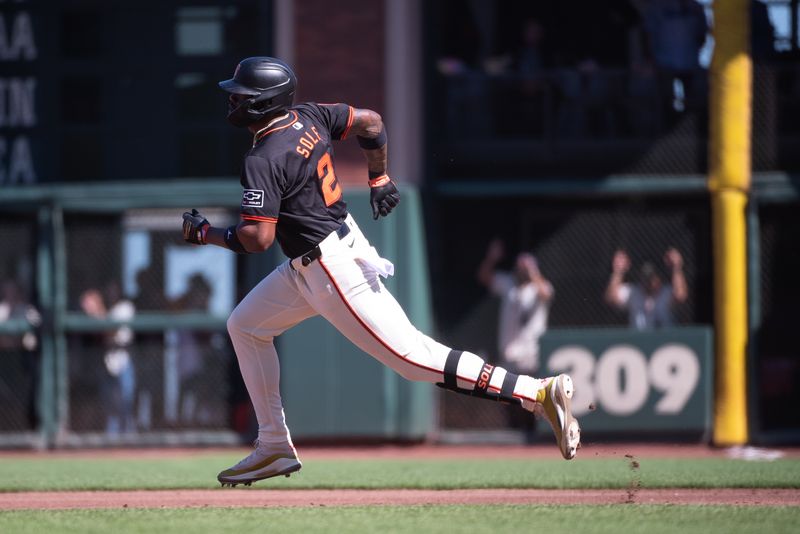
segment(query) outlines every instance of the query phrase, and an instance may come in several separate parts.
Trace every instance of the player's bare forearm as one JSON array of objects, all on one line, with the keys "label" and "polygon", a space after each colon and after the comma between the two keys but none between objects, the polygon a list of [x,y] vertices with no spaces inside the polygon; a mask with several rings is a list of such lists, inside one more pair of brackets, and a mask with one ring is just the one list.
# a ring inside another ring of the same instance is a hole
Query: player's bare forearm
[{"label": "player's bare forearm", "polygon": [[248,252],[262,252],[268,249],[274,241],[276,224],[271,222],[261,222],[246,220],[239,223],[236,228],[238,237]]},{"label": "player's bare forearm", "polygon": [[387,134],[380,115],[372,110],[362,109],[355,109],[351,130],[355,133],[359,146],[363,151],[367,160],[370,192],[370,203],[373,213],[373,220],[381,216],[386,216],[400,203],[400,196],[395,184],[389,177],[387,173]]},{"label": "player's bare forearm", "polygon": [[377,175],[382,175],[387,173],[388,162],[387,145],[385,145],[379,149],[373,150],[363,150],[364,153],[367,160],[367,165],[370,175],[376,174]]},{"label": "player's bare forearm", "polygon": [[678,268],[673,270],[672,277],[673,298],[678,304],[686,301],[688,297],[688,290],[686,280],[682,269]]},{"label": "player's bare forearm", "polygon": [[540,275],[534,280],[538,293],[538,294],[543,301],[548,302],[552,300],[554,295],[554,289],[551,283]]},{"label": "player's bare forearm", "polygon": [[[384,126],[381,116],[377,113],[368,109],[355,109],[353,123],[350,131],[360,138],[371,140],[378,140],[384,130]],[[384,143],[383,145],[376,148],[362,148],[367,160],[367,164],[370,175],[379,175],[386,174],[388,166],[388,144]]]},{"label": "player's bare forearm", "polygon": [[613,271],[605,294],[605,298],[608,303],[614,306],[621,307],[622,303],[619,297],[619,292],[623,282],[623,274],[619,272]]}]

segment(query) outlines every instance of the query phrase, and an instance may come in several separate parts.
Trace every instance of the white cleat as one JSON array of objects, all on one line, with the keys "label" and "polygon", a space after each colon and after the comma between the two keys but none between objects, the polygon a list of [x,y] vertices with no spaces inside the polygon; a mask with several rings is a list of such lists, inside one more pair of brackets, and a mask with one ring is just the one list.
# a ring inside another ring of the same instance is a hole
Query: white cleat
[{"label": "white cleat", "polygon": [[566,374],[561,374],[550,379],[544,389],[544,399],[534,405],[534,411],[546,419],[553,429],[557,443],[564,458],[569,460],[574,458],[580,445],[580,426],[571,411],[571,399],[574,393],[572,378]]},{"label": "white cleat", "polygon": [[268,449],[266,444],[256,443],[256,447],[253,452],[234,466],[219,473],[217,478],[223,487],[227,485],[234,487],[239,484],[250,485],[256,481],[283,475],[288,476],[292,473],[298,471],[302,466],[292,446],[283,447],[276,449]]}]

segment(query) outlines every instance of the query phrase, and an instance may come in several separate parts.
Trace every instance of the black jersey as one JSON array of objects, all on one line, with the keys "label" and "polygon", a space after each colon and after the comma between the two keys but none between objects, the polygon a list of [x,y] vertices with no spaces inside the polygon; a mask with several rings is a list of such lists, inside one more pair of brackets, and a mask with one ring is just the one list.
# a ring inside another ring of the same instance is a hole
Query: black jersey
[{"label": "black jersey", "polygon": [[332,140],[345,139],[353,122],[354,108],[345,104],[326,104],[304,103],[290,108],[287,117],[271,125],[267,129],[256,134],[253,147],[246,155],[241,172],[241,184],[244,188],[241,206],[241,219],[276,222],[276,237],[284,253],[292,259],[309,251],[343,223],[347,210],[334,170]]}]

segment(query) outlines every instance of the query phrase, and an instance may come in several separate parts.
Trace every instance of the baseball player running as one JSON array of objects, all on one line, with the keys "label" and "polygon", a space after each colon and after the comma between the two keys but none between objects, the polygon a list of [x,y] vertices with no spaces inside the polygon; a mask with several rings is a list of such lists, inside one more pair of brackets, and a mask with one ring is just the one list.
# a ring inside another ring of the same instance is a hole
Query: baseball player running
[{"label": "baseball player running", "polygon": [[286,424],[279,389],[279,362],[273,338],[305,319],[320,314],[358,347],[409,380],[427,381],[462,394],[520,405],[523,409],[539,413],[550,422],[563,458],[574,459],[580,443],[580,428],[570,409],[574,383],[567,374],[540,379],[512,373],[483,361],[479,356],[442,345],[416,329],[380,279],[392,275],[394,267],[371,246],[348,211],[336,175],[331,142],[355,137],[368,161],[370,200],[374,218],[387,216],[400,200],[397,187],[387,174],[387,137],[381,117],[376,112],[343,104],[293,103],[297,78],[285,62],[271,57],[250,57],[239,63],[232,78],[218,83],[229,95],[229,123],[253,132],[253,145],[245,157],[241,172],[242,198],[240,223],[226,228],[213,227],[196,209],[183,214],[183,239],[196,245],[216,245],[240,254],[264,252],[276,239],[288,258],[247,294],[230,315],[227,326],[260,427],[254,452],[217,476],[222,485],[244,484],[297,471],[302,467]]}]

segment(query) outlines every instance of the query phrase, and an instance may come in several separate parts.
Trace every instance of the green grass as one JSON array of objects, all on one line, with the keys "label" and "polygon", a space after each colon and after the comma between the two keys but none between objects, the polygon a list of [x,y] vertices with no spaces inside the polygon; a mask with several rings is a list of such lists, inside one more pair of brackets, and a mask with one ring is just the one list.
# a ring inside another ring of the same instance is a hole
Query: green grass
[{"label": "green grass", "polygon": [[795,532],[800,518],[800,507],[753,507],[634,505],[600,506],[460,506],[438,506],[244,509],[136,509],[0,512],[0,531],[19,533],[109,533],[193,532],[192,534],[228,532],[323,532],[327,533],[392,532],[426,533],[472,531],[502,532],[591,533],[629,534],[692,533],[721,533],[728,534],[762,532],[773,534]]},{"label": "green grass", "polygon": [[[411,488],[436,489],[477,488],[627,488],[636,477],[643,487],[695,487],[800,488],[800,459],[783,459],[772,462],[751,462],[718,458],[710,459],[640,459],[640,469],[632,472],[626,459],[579,459],[569,462],[559,460],[486,458],[482,460],[401,459],[371,459],[366,454],[364,459],[306,461],[301,472],[288,479],[282,477],[260,482],[254,487],[334,489],[339,488]],[[175,459],[15,458],[0,458],[0,491],[51,490],[107,490],[208,488],[217,486],[216,473],[241,459],[238,455],[201,453]]]}]

